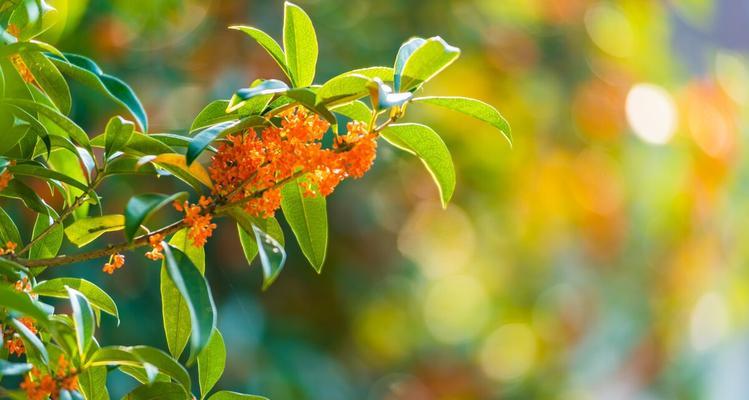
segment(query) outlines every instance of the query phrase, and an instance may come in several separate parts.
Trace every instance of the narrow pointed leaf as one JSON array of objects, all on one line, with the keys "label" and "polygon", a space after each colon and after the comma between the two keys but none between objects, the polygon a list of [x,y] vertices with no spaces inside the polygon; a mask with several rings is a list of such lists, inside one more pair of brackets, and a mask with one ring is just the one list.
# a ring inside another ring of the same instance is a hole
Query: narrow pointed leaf
[{"label": "narrow pointed leaf", "polygon": [[413,53],[418,48],[426,42],[426,40],[422,38],[414,37],[403,43],[398,52],[396,58],[394,65],[394,87],[396,91],[400,89],[403,69],[408,59]]},{"label": "narrow pointed leaf", "polygon": [[435,96],[433,97],[426,97],[416,98],[411,101],[414,103],[423,103],[430,104],[450,109],[470,116],[487,123],[498,129],[512,145],[512,138],[511,127],[505,118],[492,106],[482,101],[470,98],[460,97],[449,97]]},{"label": "narrow pointed leaf", "polygon": [[75,289],[86,297],[91,305],[93,307],[109,314],[115,317],[119,320],[118,310],[115,302],[105,291],[94,284],[86,280],[78,278],[54,278],[49,280],[40,282],[33,287],[33,292],[37,295],[58,298],[69,298],[69,293],[67,288]]},{"label": "narrow pointed leaf", "polygon": [[327,211],[325,198],[319,195],[312,197],[305,196],[304,190],[300,185],[300,180],[298,179],[283,186],[282,191],[282,200],[281,204],[284,215],[292,230],[299,244],[302,251],[315,270],[320,273],[327,253],[328,232]]},{"label": "narrow pointed leaf", "polygon": [[278,277],[284,265],[286,258],[286,252],[280,242],[253,224],[252,228],[255,236],[264,276],[263,285],[263,290],[267,289]]},{"label": "narrow pointed leaf", "polygon": [[309,16],[298,6],[289,2],[285,2],[283,41],[286,59],[286,64],[293,78],[292,78],[295,87],[306,87],[313,83],[318,55],[318,45],[315,31]]},{"label": "narrow pointed leaf", "polygon": [[200,386],[201,399],[205,398],[206,396],[215,385],[223,373],[225,367],[226,357],[226,348],[222,337],[218,329],[214,329],[208,342],[203,352],[198,357],[199,386]]},{"label": "narrow pointed leaf", "polygon": [[276,62],[289,79],[293,81],[293,78],[286,63],[286,56],[278,43],[266,33],[256,28],[245,26],[231,26],[230,29],[238,30],[243,32],[255,39],[257,43],[267,51]]},{"label": "narrow pointed leaf", "polygon": [[80,356],[86,353],[93,340],[94,328],[95,323],[93,311],[89,302],[82,293],[72,288],[67,288],[73,314],[72,315],[74,324],[76,340]]}]

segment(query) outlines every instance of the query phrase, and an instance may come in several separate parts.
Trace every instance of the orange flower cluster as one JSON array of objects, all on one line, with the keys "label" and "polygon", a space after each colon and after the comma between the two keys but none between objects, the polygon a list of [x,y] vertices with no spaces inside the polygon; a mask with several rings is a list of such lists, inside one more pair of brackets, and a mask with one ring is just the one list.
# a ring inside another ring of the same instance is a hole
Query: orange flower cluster
[{"label": "orange flower cluster", "polygon": [[15,290],[19,291],[20,292],[31,293],[32,289],[31,283],[27,277],[23,277],[22,279],[17,281],[14,285]]},{"label": "orange flower cluster", "polygon": [[150,251],[145,253],[145,256],[149,259],[153,261],[159,260],[164,258],[162,251],[163,251],[163,243],[164,238],[162,234],[156,234],[149,236],[149,243],[153,249]]},{"label": "orange flower cluster", "polygon": [[348,133],[337,137],[332,148],[323,148],[321,141],[330,124],[315,114],[298,107],[281,114],[281,126],[269,126],[258,133],[251,129],[243,134],[230,135],[214,156],[209,171],[214,184],[213,193],[230,202],[244,202],[244,207],[251,215],[266,218],[272,216],[281,204],[280,185],[295,177],[303,175],[307,196],[329,195],[342,180],[348,177],[361,177],[371,166],[376,155],[376,136],[368,131],[363,122],[353,122],[348,125]]},{"label": "orange flower cluster", "polygon": [[[25,348],[21,337],[12,326],[5,326],[2,330],[4,340],[3,343],[4,347],[7,348],[10,354],[15,354],[19,357],[25,353]],[[33,323],[32,319],[28,317],[22,317],[18,320],[33,333],[36,334],[37,330]]]},{"label": "orange flower cluster", "polygon": [[14,254],[17,247],[17,244],[11,241],[9,241],[5,244],[5,248],[0,248],[0,255],[7,255]]},{"label": "orange flower cluster", "polygon": [[211,199],[204,196],[201,196],[197,204],[190,204],[187,200],[182,204],[175,201],[173,204],[174,208],[181,212],[185,212],[184,222],[189,228],[187,235],[192,241],[195,247],[201,247],[205,245],[208,237],[212,236],[213,230],[217,227],[216,224],[211,222],[213,217],[212,214],[206,211],[207,207],[212,203]]},{"label": "orange flower cluster", "polygon": [[[15,54],[11,56],[11,62],[15,69],[16,69],[23,80],[28,83],[34,83],[35,81],[34,76],[25,63],[22,58],[19,54]],[[20,29],[14,24],[9,24],[6,30],[8,33],[15,37],[19,37],[20,33]]]},{"label": "orange flower cluster", "polygon": [[13,175],[10,171],[6,170],[1,173],[0,174],[0,191],[4,190],[9,184],[12,179],[13,179]]},{"label": "orange flower cluster", "polygon": [[61,354],[57,362],[57,366],[54,375],[48,374],[42,374],[35,366],[26,376],[20,386],[26,392],[28,400],[43,400],[49,397],[54,400],[60,398],[60,391],[65,390],[71,391],[78,390],[78,372],[75,367],[71,367],[65,357]]},{"label": "orange flower cluster", "polygon": [[114,273],[114,271],[122,267],[125,263],[125,259],[124,255],[118,254],[114,254],[110,256],[109,262],[104,264],[102,271],[110,275]]}]

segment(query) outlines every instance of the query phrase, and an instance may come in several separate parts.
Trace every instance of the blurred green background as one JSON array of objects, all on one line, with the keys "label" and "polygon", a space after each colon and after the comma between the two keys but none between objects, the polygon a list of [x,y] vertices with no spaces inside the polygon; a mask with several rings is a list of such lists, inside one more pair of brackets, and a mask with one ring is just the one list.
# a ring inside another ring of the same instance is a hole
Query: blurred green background
[{"label": "blurred green background", "polygon": [[[473,96],[497,106],[512,124],[515,140],[512,148],[491,128],[446,110],[411,107],[410,114],[438,130],[452,149],[459,179],[454,203],[443,212],[431,180],[418,161],[399,155],[382,143],[376,166],[363,180],[344,183],[330,199],[331,249],[322,275],[317,275],[294,246],[283,274],[269,290],[261,293],[259,265],[247,266],[231,223],[222,224],[208,243],[208,275],[219,309],[219,324],[229,348],[227,371],[218,387],[267,395],[273,399],[366,400],[563,399],[749,399],[749,245],[749,166],[744,154],[749,86],[749,4],[740,0],[618,1],[576,0],[298,0],[316,23],[321,54],[317,82],[352,68],[391,64],[400,43],[412,36],[440,35],[464,51],[460,60],[426,88],[428,93]],[[115,0],[111,1],[55,0],[66,19],[45,36],[63,50],[84,54],[133,86],[149,113],[153,132],[183,131],[204,105],[260,78],[282,78],[279,68],[250,38],[224,28],[232,24],[255,25],[280,38],[283,7],[280,1]],[[87,277],[111,292],[121,309],[122,325],[105,318],[100,338],[104,344],[150,344],[164,347],[158,289],[159,267],[133,252],[125,268],[111,277],[102,273],[98,262],[69,267],[57,272]],[[103,193],[116,213],[132,193],[181,189],[180,182],[166,179],[112,180]],[[115,110],[77,86],[73,117],[91,132],[98,133]],[[123,374],[109,380],[112,396],[122,395],[135,383]]]}]

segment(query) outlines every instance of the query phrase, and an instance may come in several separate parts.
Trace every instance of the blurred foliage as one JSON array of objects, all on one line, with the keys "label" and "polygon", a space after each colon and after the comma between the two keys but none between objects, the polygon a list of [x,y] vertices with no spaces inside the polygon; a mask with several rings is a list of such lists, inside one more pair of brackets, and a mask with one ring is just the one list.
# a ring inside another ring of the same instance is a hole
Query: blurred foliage
[{"label": "blurred foliage", "polygon": [[[438,34],[463,49],[463,58],[436,80],[430,90],[472,96],[496,105],[513,121],[514,143],[512,150],[484,125],[437,109],[423,109],[418,116],[439,130],[452,150],[459,179],[453,205],[442,212],[430,178],[416,161],[387,151],[361,185],[344,185],[330,202],[331,247],[324,275],[316,275],[292,245],[286,271],[267,292],[259,293],[260,272],[248,268],[230,230],[217,230],[206,251],[215,266],[206,271],[219,307],[219,326],[229,349],[227,371],[216,387],[240,388],[282,399],[521,399],[542,398],[743,399],[749,395],[747,382],[748,248],[740,242],[749,228],[746,185],[749,169],[744,156],[749,88],[749,7],[736,1],[452,0],[301,1],[317,24],[321,56],[318,74],[330,79],[340,67],[387,64],[403,39]],[[63,29],[47,33],[62,48],[89,55],[136,88],[149,114],[152,132],[185,128],[209,98],[226,98],[255,79],[282,75],[260,48],[224,26],[242,22],[272,31],[281,14],[275,1],[244,1],[86,2],[61,0],[53,2],[68,18]],[[160,326],[133,323],[160,319],[158,270],[131,262],[114,280],[102,275],[95,264],[74,267],[76,273],[107,288],[120,305],[121,325],[103,321],[103,342],[164,344]],[[104,129],[104,104],[81,88],[72,114],[90,130]],[[104,194],[119,211],[133,189],[123,182]],[[110,379],[111,394],[124,393],[133,385],[124,375]],[[146,179],[138,189],[158,189]]]}]

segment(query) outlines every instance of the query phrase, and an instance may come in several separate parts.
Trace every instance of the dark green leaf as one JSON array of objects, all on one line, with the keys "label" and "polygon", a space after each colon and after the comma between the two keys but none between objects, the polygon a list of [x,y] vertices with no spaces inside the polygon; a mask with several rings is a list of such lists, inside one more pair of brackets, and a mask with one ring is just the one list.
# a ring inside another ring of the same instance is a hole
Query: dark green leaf
[{"label": "dark green leaf", "polygon": [[0,101],[20,107],[26,110],[36,112],[48,119],[68,134],[75,143],[87,149],[90,149],[89,138],[84,130],[63,114],[51,107],[34,101],[23,99],[16,99],[7,98]]},{"label": "dark green leaf", "polygon": [[192,164],[195,159],[210,145],[210,143],[217,139],[233,133],[254,127],[266,125],[267,121],[263,118],[258,116],[251,116],[238,121],[227,121],[206,128],[195,135],[189,144],[186,156],[186,160],[188,165]]},{"label": "dark green leaf", "polygon": [[85,57],[78,55],[65,53],[65,60],[57,56],[50,56],[50,58],[62,73],[72,78],[77,80],[84,85],[104,93],[117,103],[126,108],[137,121],[141,128],[144,132],[148,130],[148,122],[146,113],[138,98],[129,86],[117,78],[103,73],[96,63]]},{"label": "dark green leaf", "polygon": [[144,362],[153,365],[161,372],[171,377],[181,384],[185,391],[188,392],[191,390],[191,380],[187,370],[174,359],[162,351],[152,347],[144,346],[136,346],[128,348]]},{"label": "dark green leaf", "polygon": [[439,190],[443,207],[446,207],[453,194],[455,186],[455,171],[449,151],[440,137],[429,127],[419,124],[393,124],[381,132],[382,137],[395,146],[419,157],[435,180]]},{"label": "dark green leaf", "polygon": [[125,232],[128,242],[132,240],[140,227],[153,213],[176,200],[187,197],[187,192],[180,192],[172,195],[168,195],[153,193],[142,194],[132,197],[127,203],[125,211]]},{"label": "dark green leaf", "polygon": [[41,198],[37,194],[37,193],[19,180],[14,179],[9,182],[7,187],[4,190],[0,191],[0,196],[4,197],[20,199],[26,207],[36,212],[45,214],[48,213],[48,208]]},{"label": "dark green leaf", "polygon": [[150,385],[143,385],[138,387],[123,397],[123,400],[186,400],[190,398],[179,385],[168,382],[155,382]]},{"label": "dark green leaf", "polygon": [[7,286],[0,286],[0,306],[8,308],[21,314],[32,318],[39,323],[45,323],[48,317],[46,313],[37,306],[26,293],[16,291]]},{"label": "dark green leaf", "polygon": [[319,195],[312,197],[305,196],[304,190],[300,185],[300,178],[283,186],[282,191],[282,200],[281,204],[284,215],[298,241],[300,248],[315,270],[320,273],[327,253],[328,232],[327,212],[325,198]]},{"label": "dark green leaf", "polygon": [[80,292],[68,286],[67,290],[71,305],[72,313],[76,336],[76,342],[78,347],[79,355],[83,356],[87,351],[93,340],[95,324],[93,311],[89,302],[85,296]]},{"label": "dark green leaf", "polygon": [[0,208],[0,241],[3,245],[9,241],[12,241],[18,245],[22,245],[20,234],[17,227],[13,221],[4,209]]},{"label": "dark green leaf", "polygon": [[492,106],[484,102],[475,99],[462,97],[448,97],[437,96],[433,97],[426,97],[416,98],[411,101],[414,103],[423,103],[435,105],[443,107],[466,114],[491,125],[498,129],[512,145],[512,140],[511,127],[504,117]]},{"label": "dark green leaf", "polygon": [[214,302],[207,282],[200,271],[182,251],[167,245],[164,249],[165,263],[168,275],[186,302],[190,313],[191,325],[191,341],[190,364],[200,354],[206,345],[212,331],[215,327],[216,321],[216,314]]},{"label": "dark green leaf", "polygon": [[309,17],[301,8],[290,2],[285,3],[283,39],[286,60],[286,64],[291,74],[295,87],[303,87],[311,85],[313,83],[318,55],[318,45],[315,30]]},{"label": "dark green leaf", "polygon": [[277,239],[282,246],[285,243],[283,231],[278,221],[274,218],[261,219],[252,216],[242,209],[238,208],[233,208],[229,210],[229,214],[237,223],[237,228],[240,240],[248,264],[251,264],[258,253],[258,247],[252,227],[254,225],[258,226],[263,231],[268,233],[273,237]]},{"label": "dark green leaf", "polygon": [[126,120],[119,116],[116,116],[110,119],[105,129],[105,153],[107,157],[113,153],[120,150],[125,147],[134,133],[135,127],[132,122]]},{"label": "dark green leaf", "polygon": [[204,350],[198,357],[199,384],[201,395],[201,399],[205,398],[206,396],[218,381],[223,373],[226,360],[226,348],[222,337],[218,329],[214,329],[208,342]]},{"label": "dark green leaf", "polygon": [[88,191],[88,185],[67,175],[38,165],[26,164],[19,164],[8,168],[13,174],[17,175],[56,180],[73,186],[83,191]]}]

